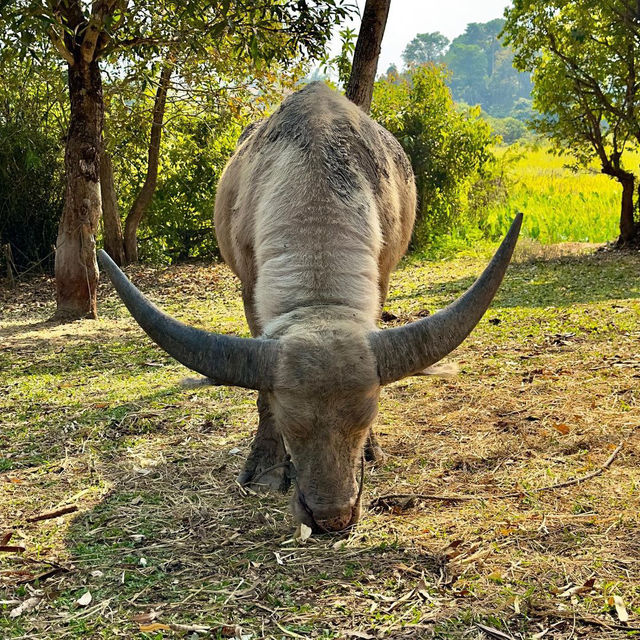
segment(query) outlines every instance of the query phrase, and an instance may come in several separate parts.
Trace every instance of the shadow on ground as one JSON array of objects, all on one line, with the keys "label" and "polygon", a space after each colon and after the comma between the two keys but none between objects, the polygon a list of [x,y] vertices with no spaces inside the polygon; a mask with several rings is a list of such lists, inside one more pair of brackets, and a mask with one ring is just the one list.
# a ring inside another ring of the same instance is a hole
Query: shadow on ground
[{"label": "shadow on ground", "polygon": [[[446,553],[450,540],[434,550],[417,545],[407,547],[391,540],[378,544],[357,531],[351,536],[316,537],[300,544],[293,539],[294,524],[287,510],[288,497],[246,493],[233,482],[243,459],[201,442],[187,452],[180,446],[143,454],[146,467],[133,455],[103,469],[105,481],[113,487],[101,502],[73,522],[65,538],[76,568],[66,579],[65,589],[90,590],[97,602],[120,603],[111,613],[118,628],[132,633],[139,628],[134,616],[159,610],[159,621],[191,625],[238,625],[253,637],[363,637],[383,632],[387,638],[413,638],[422,630],[437,628],[473,628],[471,612],[461,621],[459,608],[466,595],[451,587],[462,570],[451,566]],[[493,611],[477,608],[472,614],[477,618],[489,617]]]}]

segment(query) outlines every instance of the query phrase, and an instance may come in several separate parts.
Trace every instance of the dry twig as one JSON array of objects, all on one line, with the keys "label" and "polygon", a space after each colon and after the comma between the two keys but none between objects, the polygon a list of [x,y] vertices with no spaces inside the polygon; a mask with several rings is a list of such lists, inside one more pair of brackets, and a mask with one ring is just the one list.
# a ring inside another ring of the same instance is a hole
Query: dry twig
[{"label": "dry twig", "polygon": [[33,517],[27,518],[27,522],[35,522],[44,520],[51,519],[74,512],[78,510],[78,506],[74,505],[70,505],[65,507],[51,511],[43,513]]},{"label": "dry twig", "polygon": [[[388,494],[380,496],[370,503],[370,508],[374,508],[384,506],[389,506],[387,501],[396,499],[417,500],[447,501],[451,502],[464,501],[498,499],[502,499],[518,497],[527,492],[523,491],[515,491],[496,495],[483,495],[457,494],[449,495],[408,493]],[[579,484],[589,480],[603,473],[613,462],[623,447],[624,442],[622,440],[602,466],[595,470],[583,476],[566,481],[550,485],[537,488],[529,489],[528,492],[541,492],[550,491]]]},{"label": "dry twig", "polygon": [[623,624],[589,615],[584,615],[579,613],[574,610],[570,612],[557,610],[543,610],[534,612],[536,617],[543,617],[551,619],[556,618],[576,620],[585,624],[611,629],[628,631],[629,632],[640,632],[640,627]]}]

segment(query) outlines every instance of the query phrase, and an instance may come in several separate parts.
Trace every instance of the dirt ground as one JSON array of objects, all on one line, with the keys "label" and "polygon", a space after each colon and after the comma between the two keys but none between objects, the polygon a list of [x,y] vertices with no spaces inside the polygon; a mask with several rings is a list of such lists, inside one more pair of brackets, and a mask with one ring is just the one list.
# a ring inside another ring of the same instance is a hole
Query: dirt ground
[{"label": "dirt ground", "polygon": [[[595,639],[640,637],[640,254],[593,253],[593,247],[555,247],[551,253],[524,246],[510,269],[498,298],[470,338],[448,358],[461,368],[454,378],[409,378],[384,388],[376,429],[387,459],[366,469],[363,519],[348,536],[313,536],[305,542],[296,541],[286,496],[255,494],[234,483],[257,423],[254,392],[216,387],[184,390],[178,382],[189,373],[153,345],[136,326],[109,286],[100,285],[100,319],[56,326],[44,322],[53,312],[53,283],[43,276],[0,291],[0,638],[343,638]],[[166,269],[132,268],[128,275],[159,305],[188,323],[247,336],[237,283],[224,265],[185,265]],[[438,309],[459,295],[483,268],[487,255],[471,255],[440,262],[406,261],[393,277],[384,327],[402,323]]]}]

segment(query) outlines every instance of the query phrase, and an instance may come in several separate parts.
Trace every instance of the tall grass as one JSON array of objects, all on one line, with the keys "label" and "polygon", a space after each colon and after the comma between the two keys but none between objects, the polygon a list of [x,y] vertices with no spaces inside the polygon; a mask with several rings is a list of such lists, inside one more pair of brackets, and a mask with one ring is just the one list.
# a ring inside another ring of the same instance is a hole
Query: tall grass
[{"label": "tall grass", "polygon": [[[618,235],[621,189],[619,183],[600,173],[596,165],[575,172],[565,166],[567,159],[551,155],[546,147],[512,147],[496,149],[496,153],[504,162],[509,195],[505,202],[490,206],[484,225],[485,233],[494,240],[500,237],[507,229],[516,210],[524,212],[523,234],[543,244],[549,244],[569,241],[578,242],[604,242],[614,240]],[[637,169],[640,158],[637,154],[629,158],[630,168]]]}]

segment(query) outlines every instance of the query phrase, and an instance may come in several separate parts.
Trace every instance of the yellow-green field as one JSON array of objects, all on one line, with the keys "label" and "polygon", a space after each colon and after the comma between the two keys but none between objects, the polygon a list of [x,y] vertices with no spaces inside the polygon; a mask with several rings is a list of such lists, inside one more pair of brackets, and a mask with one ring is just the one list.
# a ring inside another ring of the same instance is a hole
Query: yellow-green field
[{"label": "yellow-green field", "polygon": [[[515,211],[519,210],[525,213],[524,234],[544,244],[569,241],[576,242],[604,242],[615,240],[618,234],[621,188],[618,182],[600,173],[597,164],[575,172],[566,167],[571,158],[552,155],[547,146],[525,147],[515,145],[495,151],[497,155],[505,161],[505,175],[508,185],[509,196],[506,202],[492,207],[488,215],[488,225],[491,237],[496,238],[502,235],[508,227]],[[629,168],[636,171],[640,162],[639,154],[629,155]]]}]

